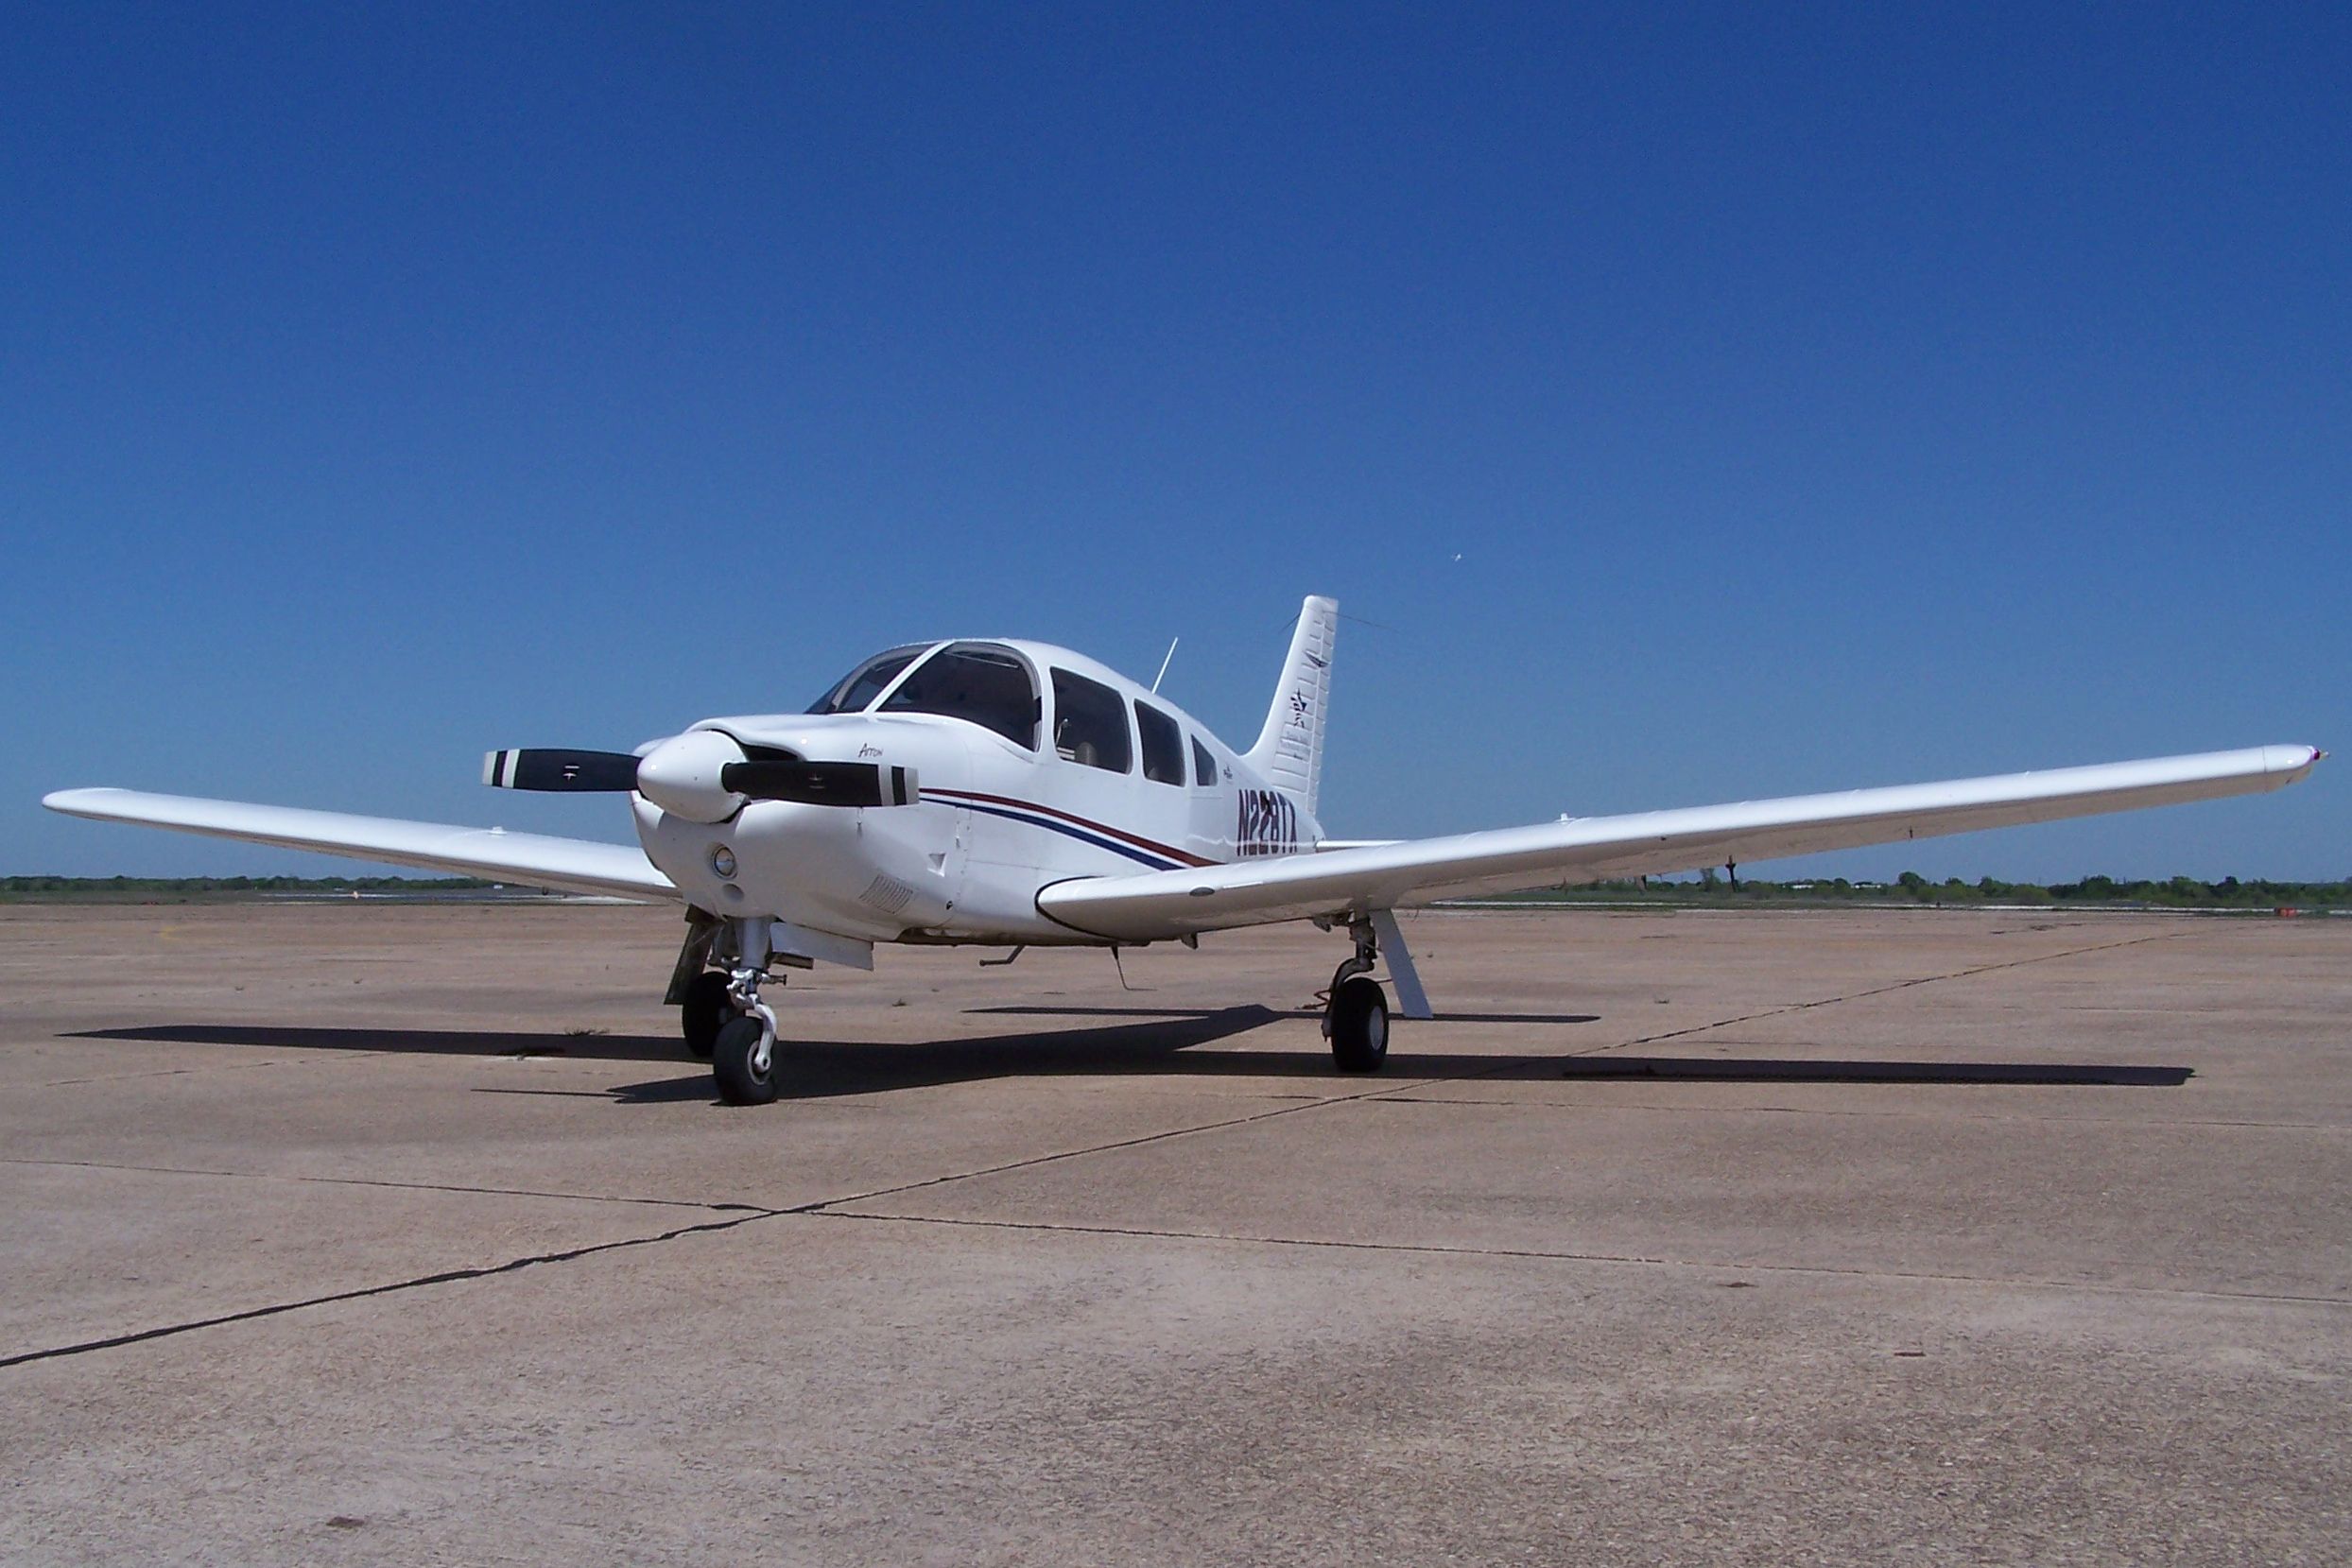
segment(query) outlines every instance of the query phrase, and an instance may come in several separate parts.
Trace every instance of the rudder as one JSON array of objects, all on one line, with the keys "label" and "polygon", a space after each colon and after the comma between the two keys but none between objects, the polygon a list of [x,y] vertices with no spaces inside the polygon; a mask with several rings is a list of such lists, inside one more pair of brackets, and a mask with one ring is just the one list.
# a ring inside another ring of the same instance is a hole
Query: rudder
[{"label": "rudder", "polygon": [[1243,760],[1271,785],[1296,799],[1310,818],[1317,815],[1327,709],[1338,616],[1336,600],[1312,594],[1304,601],[1283,672],[1259,737]]}]

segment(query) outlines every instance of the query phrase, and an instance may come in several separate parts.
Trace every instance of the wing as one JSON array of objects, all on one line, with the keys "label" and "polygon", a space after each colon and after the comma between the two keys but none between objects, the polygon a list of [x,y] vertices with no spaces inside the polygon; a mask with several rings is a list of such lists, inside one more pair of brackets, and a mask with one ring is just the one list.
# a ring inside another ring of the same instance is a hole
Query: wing
[{"label": "wing", "polygon": [[527,834],[105,788],[57,791],[43,798],[44,806],[70,815],[101,820],[129,822],[511,882],[561,890],[644,899],[676,900],[682,895],[638,848]]},{"label": "wing", "polygon": [[1392,907],[1408,900],[1503,891],[1535,885],[1652,874],[2278,789],[2306,776],[2321,753],[2308,746],[2276,747],[1559,822],[1113,878],[1071,880],[1041,890],[1037,906],[1049,917],[1082,932],[1121,940],[1151,940],[1225,927]]}]

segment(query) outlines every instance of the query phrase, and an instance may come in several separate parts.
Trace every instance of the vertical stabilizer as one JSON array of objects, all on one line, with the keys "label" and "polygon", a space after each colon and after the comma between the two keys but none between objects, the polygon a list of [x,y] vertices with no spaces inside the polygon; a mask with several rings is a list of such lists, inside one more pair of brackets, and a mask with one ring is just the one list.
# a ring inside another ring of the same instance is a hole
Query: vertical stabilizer
[{"label": "vertical stabilizer", "polygon": [[1271,786],[1294,797],[1311,818],[1317,814],[1338,614],[1336,600],[1309,595],[1303,604],[1282,676],[1259,738],[1243,760]]}]

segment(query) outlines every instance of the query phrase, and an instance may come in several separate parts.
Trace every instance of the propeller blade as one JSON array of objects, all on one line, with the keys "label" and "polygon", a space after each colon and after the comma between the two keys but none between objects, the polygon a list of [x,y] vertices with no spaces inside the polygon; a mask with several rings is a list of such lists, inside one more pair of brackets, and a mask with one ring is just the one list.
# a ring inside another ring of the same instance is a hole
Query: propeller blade
[{"label": "propeller blade", "polygon": [[850,807],[903,805],[912,803],[920,797],[914,770],[904,767],[887,767],[866,763],[815,762],[764,758],[726,764],[720,770],[721,786],[751,799]]},{"label": "propeller blade", "polygon": [[[654,770],[640,776],[640,757],[628,753],[556,749],[511,749],[486,753],[482,780],[493,787],[547,792],[590,793],[625,792],[640,788],[666,810],[684,812],[695,820],[717,820],[734,810],[721,794],[705,802],[695,791],[711,792],[709,773],[698,786],[692,778],[672,778],[679,768],[716,768],[717,790],[748,799],[849,807],[905,805],[920,798],[914,769],[849,762],[809,762],[784,754],[720,762],[719,757],[738,753],[733,741],[710,732],[690,732],[653,751]],[[696,816],[698,806],[718,815]]]},{"label": "propeller blade", "polygon": [[635,788],[638,760],[633,754],[591,750],[543,749],[514,749],[486,753],[482,782],[494,787],[550,792],[625,792]]}]

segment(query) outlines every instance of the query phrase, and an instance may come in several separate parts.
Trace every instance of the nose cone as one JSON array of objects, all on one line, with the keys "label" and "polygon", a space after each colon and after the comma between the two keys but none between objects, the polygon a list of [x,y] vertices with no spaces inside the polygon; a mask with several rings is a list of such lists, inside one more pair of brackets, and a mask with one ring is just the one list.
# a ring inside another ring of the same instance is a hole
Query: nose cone
[{"label": "nose cone", "polygon": [[734,739],[718,731],[696,730],[666,739],[638,761],[635,786],[638,793],[666,814],[689,821],[709,824],[725,821],[744,805],[746,798],[722,786],[721,771],[728,764],[744,762],[746,754]]}]

